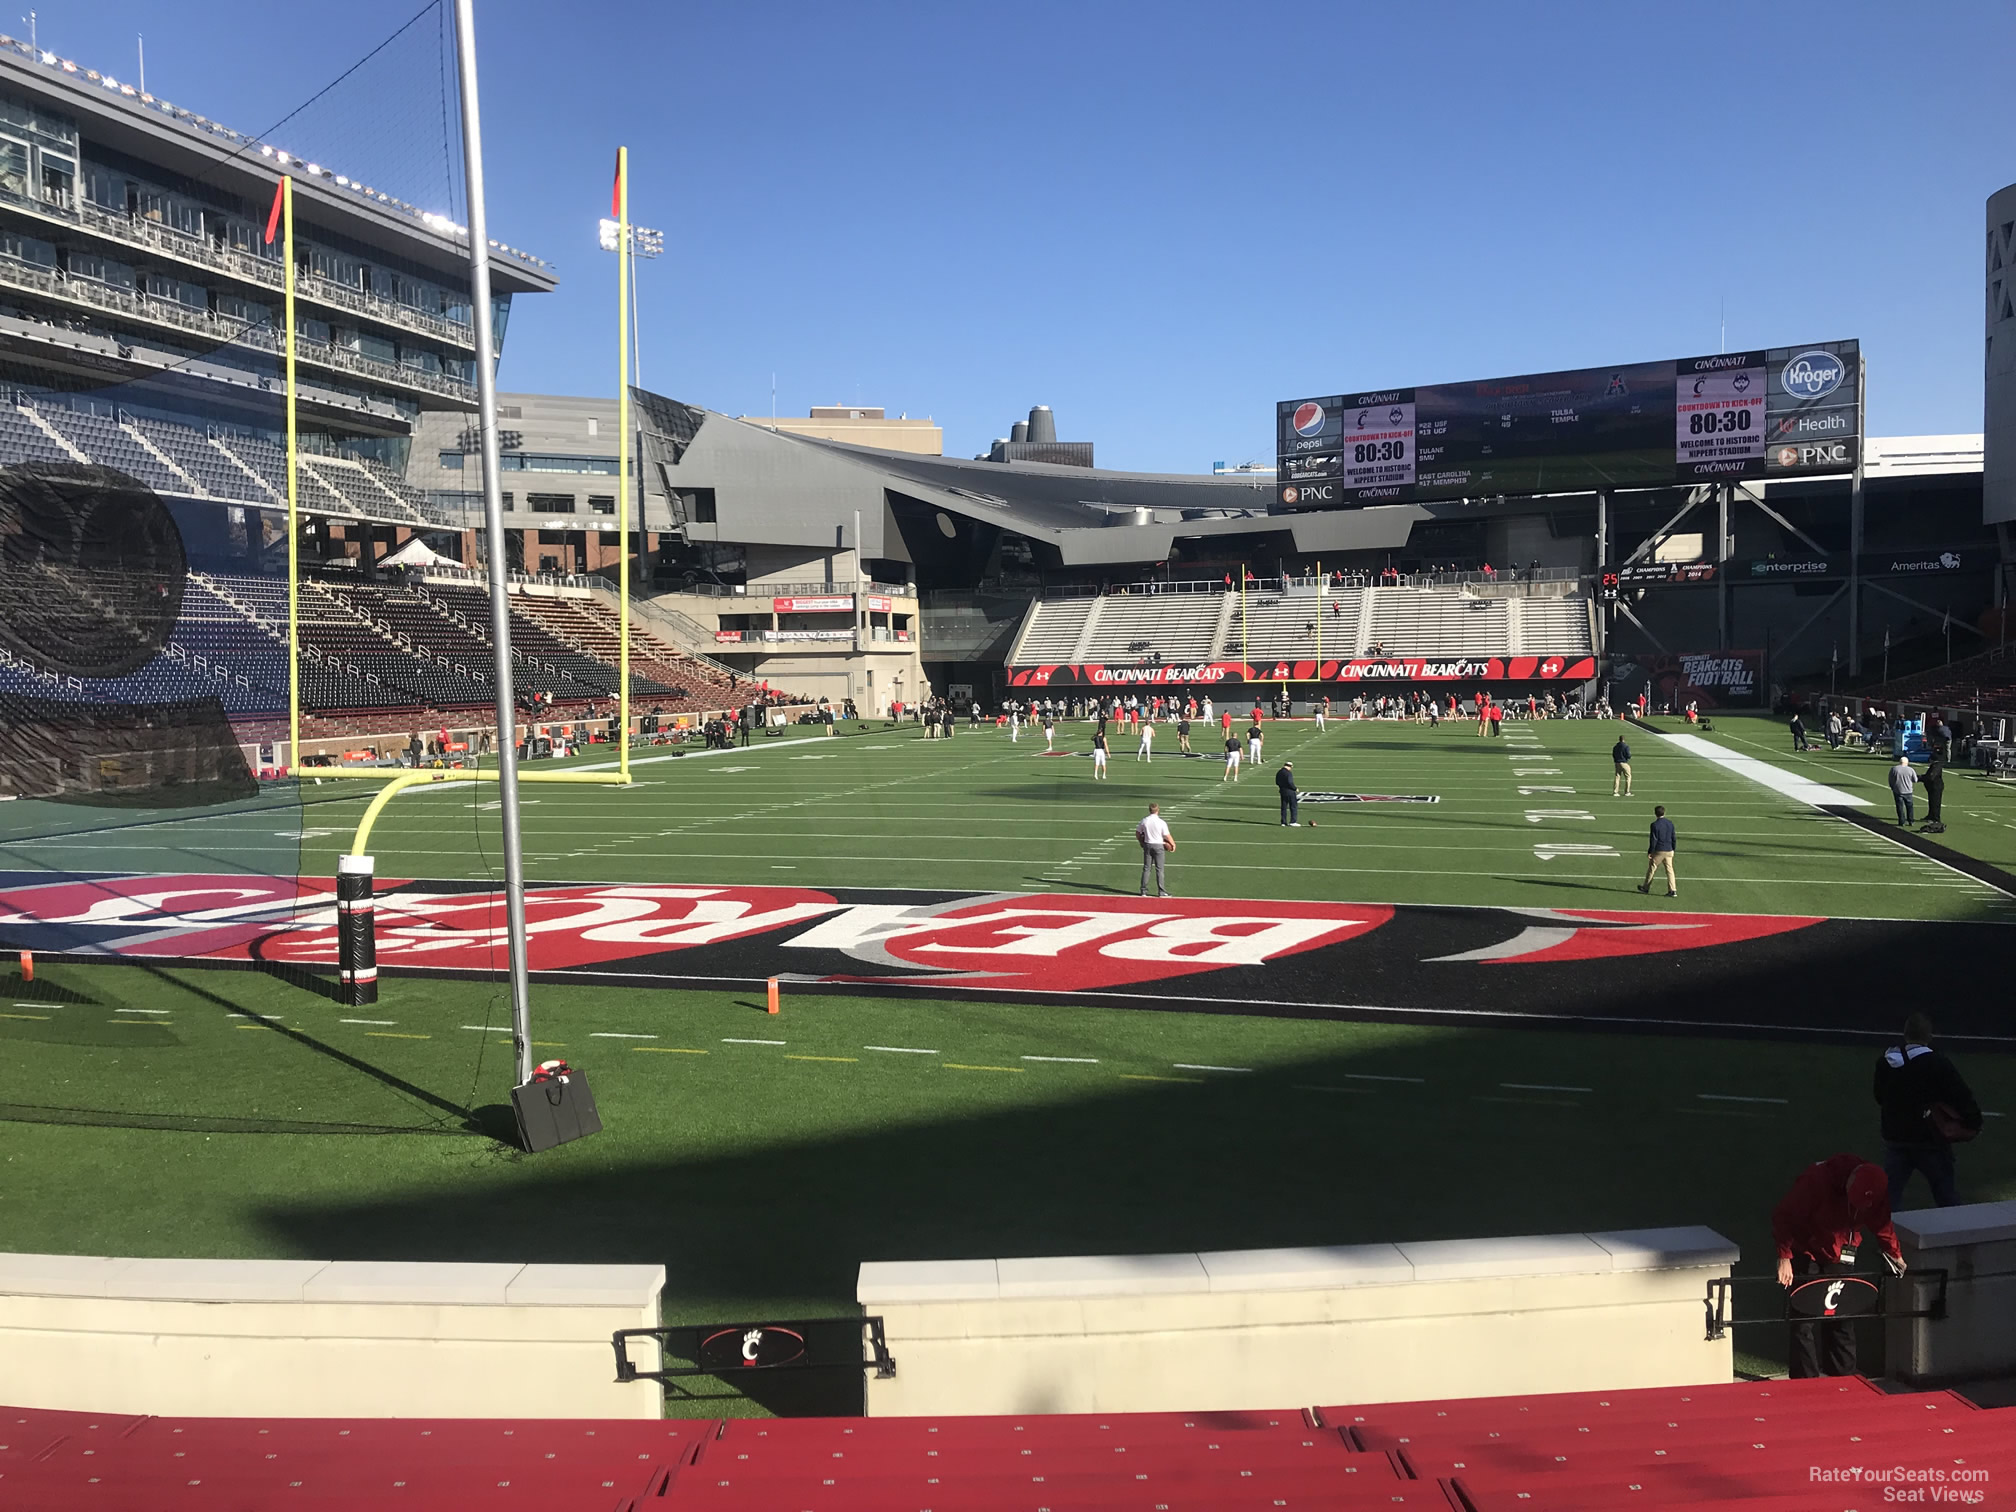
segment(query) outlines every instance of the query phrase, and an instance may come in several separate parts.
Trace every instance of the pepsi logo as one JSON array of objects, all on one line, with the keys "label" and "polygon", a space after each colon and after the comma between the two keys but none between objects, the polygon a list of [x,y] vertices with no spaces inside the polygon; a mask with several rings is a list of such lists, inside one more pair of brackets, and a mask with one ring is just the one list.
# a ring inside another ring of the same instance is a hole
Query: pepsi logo
[{"label": "pepsi logo", "polygon": [[1787,394],[1799,399],[1810,400],[1820,398],[1832,393],[1841,386],[1847,374],[1846,364],[1839,356],[1820,350],[1810,350],[1796,355],[1786,365],[1781,376],[1781,384]]},{"label": "pepsi logo", "polygon": [[1298,435],[1308,437],[1319,434],[1325,425],[1326,414],[1322,406],[1315,402],[1309,401],[1298,405],[1293,416],[1293,428]]}]

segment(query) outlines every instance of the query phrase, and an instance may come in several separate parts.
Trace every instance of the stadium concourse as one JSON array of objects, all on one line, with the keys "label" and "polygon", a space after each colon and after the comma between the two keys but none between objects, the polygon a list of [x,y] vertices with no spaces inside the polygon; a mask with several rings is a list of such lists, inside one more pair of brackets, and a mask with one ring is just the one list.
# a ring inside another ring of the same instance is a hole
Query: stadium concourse
[{"label": "stadium concourse", "polygon": [[1401,1507],[1450,1512],[1591,1512],[1618,1507],[1738,1506],[1746,1512],[1858,1512],[1899,1503],[2007,1507],[1998,1486],[2016,1476],[2015,1409],[1982,1410],[1952,1393],[1887,1395],[1858,1379],[1809,1381],[1257,1411],[860,1420],[614,1422],[141,1418],[0,1408],[0,1498],[23,1512],[101,1505],[180,1509],[309,1505],[338,1512],[397,1505],[434,1512],[473,1505],[609,1512],[790,1508],[813,1512],[1046,1512],[1083,1508],[1176,1512],[1285,1508],[1345,1512]]}]

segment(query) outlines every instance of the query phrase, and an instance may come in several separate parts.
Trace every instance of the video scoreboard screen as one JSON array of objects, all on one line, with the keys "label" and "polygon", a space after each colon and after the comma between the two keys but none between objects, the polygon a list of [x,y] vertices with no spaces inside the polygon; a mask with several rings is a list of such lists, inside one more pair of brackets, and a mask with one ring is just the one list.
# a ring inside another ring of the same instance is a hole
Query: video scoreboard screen
[{"label": "video scoreboard screen", "polygon": [[1857,464],[1860,438],[1859,344],[1853,340],[1415,388],[1377,390],[1285,401],[1277,406],[1277,509],[1294,510],[1484,496],[1546,494],[1848,472]]}]

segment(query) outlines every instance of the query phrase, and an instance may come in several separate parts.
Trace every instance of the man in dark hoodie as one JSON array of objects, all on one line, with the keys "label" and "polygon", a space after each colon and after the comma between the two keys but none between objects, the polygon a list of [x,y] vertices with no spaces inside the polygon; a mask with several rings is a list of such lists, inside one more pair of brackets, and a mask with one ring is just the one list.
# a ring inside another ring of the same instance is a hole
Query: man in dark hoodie
[{"label": "man in dark hoodie", "polygon": [[1875,1068],[1873,1090],[1881,1111],[1881,1133],[1885,1144],[1884,1165],[1894,1206],[1915,1170],[1923,1173],[1938,1207],[1957,1204],[1954,1139],[1971,1139],[1982,1127],[1982,1114],[1973,1094],[1950,1060],[1931,1046],[1932,1025],[1926,1014],[1912,1013],[1906,1021],[1900,1042],[1882,1051]]}]

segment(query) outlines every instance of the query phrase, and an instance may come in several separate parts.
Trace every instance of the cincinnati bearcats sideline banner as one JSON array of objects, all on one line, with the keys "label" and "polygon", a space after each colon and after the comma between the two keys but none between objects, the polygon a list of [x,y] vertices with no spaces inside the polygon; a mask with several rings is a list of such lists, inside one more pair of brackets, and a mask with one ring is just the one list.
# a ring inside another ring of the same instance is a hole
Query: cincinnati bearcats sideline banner
[{"label": "cincinnati bearcats sideline banner", "polygon": [[1590,656],[1523,656],[1519,657],[1446,658],[1401,657],[1336,660],[1289,660],[1255,663],[1221,661],[1151,665],[1123,664],[1050,664],[1007,668],[1009,685],[1018,688],[1136,686],[1238,686],[1251,683],[1318,682],[1373,684],[1544,682],[1583,682],[1596,677],[1596,660]]},{"label": "cincinnati bearcats sideline banner", "polygon": [[[1715,1028],[1846,1037],[1891,1032],[1893,1006],[1932,958],[1963,979],[2007,968],[2007,925],[1563,907],[1505,908],[719,884],[543,884],[527,888],[531,969],[543,981],[736,993],[781,976],[788,991],[1074,1003],[1279,1016],[1483,1023],[1583,1020],[1672,1030]],[[312,878],[212,875],[64,877],[0,872],[0,947],[74,958],[334,970],[339,925],[333,882]],[[382,980],[429,975],[495,979],[505,966],[503,894],[488,884],[381,880],[377,897],[377,953]],[[1941,1031],[2003,1048],[2016,1046],[1999,999],[1977,995],[1947,1007]],[[428,1011],[425,989],[393,984],[418,1013]]]}]

